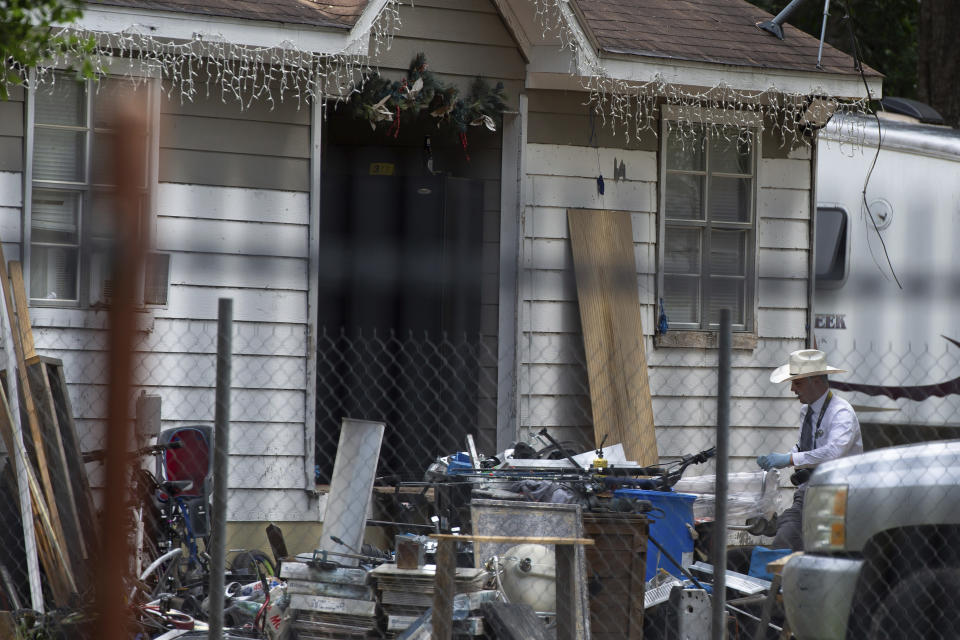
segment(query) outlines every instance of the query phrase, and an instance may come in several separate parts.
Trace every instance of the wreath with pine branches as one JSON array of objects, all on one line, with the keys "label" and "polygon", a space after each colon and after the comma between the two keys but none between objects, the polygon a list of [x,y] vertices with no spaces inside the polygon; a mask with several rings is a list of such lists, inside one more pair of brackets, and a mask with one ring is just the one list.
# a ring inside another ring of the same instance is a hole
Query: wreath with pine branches
[{"label": "wreath with pine branches", "polygon": [[494,133],[502,123],[502,115],[506,108],[506,97],[503,83],[499,82],[493,87],[482,78],[476,77],[463,97],[455,85],[443,82],[428,68],[425,54],[420,52],[412,60],[404,77],[396,81],[385,79],[376,71],[365,75],[360,88],[349,100],[353,116],[368,121],[373,130],[386,125],[388,135],[398,137],[402,120],[412,121],[426,115],[437,120],[437,125],[450,124],[459,137],[462,145],[466,148],[466,134],[470,127],[484,127]]}]

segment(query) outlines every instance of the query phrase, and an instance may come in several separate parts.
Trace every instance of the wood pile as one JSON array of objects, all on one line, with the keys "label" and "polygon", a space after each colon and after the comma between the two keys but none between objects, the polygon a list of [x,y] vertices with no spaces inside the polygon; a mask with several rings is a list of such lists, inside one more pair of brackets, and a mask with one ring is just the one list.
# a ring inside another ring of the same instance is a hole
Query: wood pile
[{"label": "wood pile", "polygon": [[[15,485],[10,492],[18,497],[24,541],[28,552],[26,559],[29,589],[29,606],[44,607],[44,584],[49,592],[49,608],[69,606],[91,586],[91,573],[98,551],[98,525],[75,426],[62,364],[59,360],[38,356],[35,352],[21,265],[11,261],[9,274],[0,248],[0,285],[3,295],[3,341],[8,367],[4,374],[4,393],[0,393],[0,437],[10,457]],[[20,411],[12,411],[10,401],[12,384],[16,387]],[[15,602],[28,594],[5,593],[7,602]],[[16,589],[14,585],[4,585],[4,590]]]}]

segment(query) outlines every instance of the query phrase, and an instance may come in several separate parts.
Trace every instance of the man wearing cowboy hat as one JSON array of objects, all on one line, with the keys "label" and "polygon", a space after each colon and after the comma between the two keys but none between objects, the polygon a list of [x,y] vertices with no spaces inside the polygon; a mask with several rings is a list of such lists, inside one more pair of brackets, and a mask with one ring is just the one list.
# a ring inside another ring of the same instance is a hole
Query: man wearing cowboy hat
[{"label": "man wearing cowboy hat", "polygon": [[764,470],[792,466],[797,468],[791,479],[796,488],[792,506],[781,514],[777,523],[777,532],[772,544],[773,548],[788,548],[802,551],[802,534],[801,519],[806,485],[813,468],[823,462],[863,452],[863,447],[859,421],[851,405],[845,400],[834,395],[829,389],[827,375],[846,371],[827,365],[825,353],[814,348],[791,352],[788,364],[778,367],[769,378],[774,383],[791,382],[791,389],[803,405],[803,422],[798,443],[787,453],[772,453],[757,457],[757,464]]}]

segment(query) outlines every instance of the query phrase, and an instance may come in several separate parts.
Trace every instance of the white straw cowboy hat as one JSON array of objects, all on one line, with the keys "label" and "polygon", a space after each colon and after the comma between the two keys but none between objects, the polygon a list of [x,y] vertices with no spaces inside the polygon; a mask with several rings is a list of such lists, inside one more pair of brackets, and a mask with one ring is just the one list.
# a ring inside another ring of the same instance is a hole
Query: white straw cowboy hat
[{"label": "white straw cowboy hat", "polygon": [[822,351],[814,349],[805,349],[792,352],[789,357],[789,362],[775,369],[770,376],[770,382],[779,383],[812,376],[843,373],[847,371],[827,365],[826,360],[826,354]]}]

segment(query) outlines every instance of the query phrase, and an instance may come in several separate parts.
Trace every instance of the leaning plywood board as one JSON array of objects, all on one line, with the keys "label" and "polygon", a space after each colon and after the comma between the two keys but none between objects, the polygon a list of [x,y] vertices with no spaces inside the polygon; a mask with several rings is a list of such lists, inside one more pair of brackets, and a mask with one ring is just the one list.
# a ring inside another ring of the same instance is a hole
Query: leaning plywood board
[{"label": "leaning plywood board", "polygon": [[[322,535],[319,548],[324,551],[354,554],[361,548],[366,524],[366,515],[370,503],[385,426],[383,422],[343,418],[327,506],[325,511]],[[356,566],[360,563],[354,558],[347,557],[338,559],[339,564],[346,566]]]},{"label": "leaning plywood board", "polygon": [[568,209],[568,219],[590,390],[595,439],[598,445],[605,437],[608,443],[622,442],[627,458],[645,465],[656,465],[658,457],[644,343],[633,246],[631,218],[628,212],[598,210]]}]

